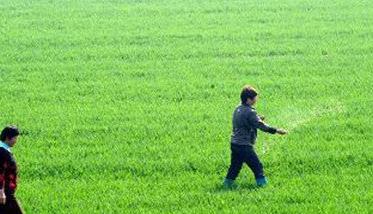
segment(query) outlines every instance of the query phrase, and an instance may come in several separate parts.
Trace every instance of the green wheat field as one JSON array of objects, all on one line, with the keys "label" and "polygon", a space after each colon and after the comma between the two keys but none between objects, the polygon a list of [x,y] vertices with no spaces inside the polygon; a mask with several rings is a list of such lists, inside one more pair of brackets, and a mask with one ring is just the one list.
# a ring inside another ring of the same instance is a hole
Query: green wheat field
[{"label": "green wheat field", "polygon": [[[0,125],[15,124],[21,129],[22,134],[13,150],[19,169],[17,197],[26,213],[262,213],[373,213],[373,0],[248,0],[240,1],[208,0],[175,1],[117,0],[0,0]],[[240,90],[246,84],[254,85],[261,95],[256,108],[272,126],[286,128],[290,133],[286,136],[259,134],[256,150],[264,165],[270,185],[259,189],[249,168],[245,166],[237,180],[238,189],[224,190],[221,186],[230,162],[231,113],[240,101]]]}]

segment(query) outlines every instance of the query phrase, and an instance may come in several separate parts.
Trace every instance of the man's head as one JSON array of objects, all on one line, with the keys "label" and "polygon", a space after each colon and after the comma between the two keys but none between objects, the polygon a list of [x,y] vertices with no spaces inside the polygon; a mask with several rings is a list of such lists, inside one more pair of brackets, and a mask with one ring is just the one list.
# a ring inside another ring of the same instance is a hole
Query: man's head
[{"label": "man's head", "polygon": [[20,133],[19,134],[19,129],[15,126],[8,126],[4,128],[1,133],[0,138],[1,141],[7,144],[11,147],[17,142],[17,137],[18,137]]},{"label": "man's head", "polygon": [[252,106],[255,105],[256,102],[258,98],[258,94],[256,90],[252,87],[248,85],[244,86],[241,92],[241,100],[242,104],[247,104]]}]

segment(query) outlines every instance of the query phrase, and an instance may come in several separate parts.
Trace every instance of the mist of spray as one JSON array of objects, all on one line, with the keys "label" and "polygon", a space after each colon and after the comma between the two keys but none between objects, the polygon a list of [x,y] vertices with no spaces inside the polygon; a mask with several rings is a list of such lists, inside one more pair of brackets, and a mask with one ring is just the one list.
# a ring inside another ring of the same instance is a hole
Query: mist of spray
[{"label": "mist of spray", "polygon": [[[301,108],[289,107],[285,109],[277,116],[278,120],[282,121],[286,124],[285,127],[289,134],[296,129],[306,124],[326,116],[337,116],[337,115],[345,112],[345,106],[339,101],[335,101],[320,106],[316,106],[311,108]],[[266,154],[273,145],[269,140],[269,137],[265,137],[263,141],[262,148],[262,154]]]}]

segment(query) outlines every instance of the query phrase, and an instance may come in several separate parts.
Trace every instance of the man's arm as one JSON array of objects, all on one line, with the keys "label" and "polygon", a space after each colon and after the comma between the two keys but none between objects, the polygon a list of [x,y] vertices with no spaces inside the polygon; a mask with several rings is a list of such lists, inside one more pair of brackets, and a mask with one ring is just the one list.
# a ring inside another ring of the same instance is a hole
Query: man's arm
[{"label": "man's arm", "polygon": [[6,203],[5,188],[5,170],[7,166],[7,160],[3,151],[0,151],[0,204],[4,204]]},{"label": "man's arm", "polygon": [[248,117],[249,121],[250,124],[256,128],[268,133],[275,134],[277,133],[277,129],[268,125],[265,123],[263,121],[258,114],[254,111],[253,111],[251,112],[250,112]]}]

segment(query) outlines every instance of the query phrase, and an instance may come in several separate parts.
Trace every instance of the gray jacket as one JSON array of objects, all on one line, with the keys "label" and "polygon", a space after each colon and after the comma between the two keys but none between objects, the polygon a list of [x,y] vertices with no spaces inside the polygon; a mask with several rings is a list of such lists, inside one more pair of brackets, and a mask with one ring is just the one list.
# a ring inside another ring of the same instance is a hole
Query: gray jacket
[{"label": "gray jacket", "polygon": [[276,132],[276,128],[271,127],[264,123],[257,113],[255,109],[249,105],[245,104],[240,104],[235,110],[233,114],[233,118],[232,122],[233,124],[233,128],[231,138],[231,144],[240,145],[254,145],[256,141],[257,135],[257,129],[273,134],[277,133]]}]

